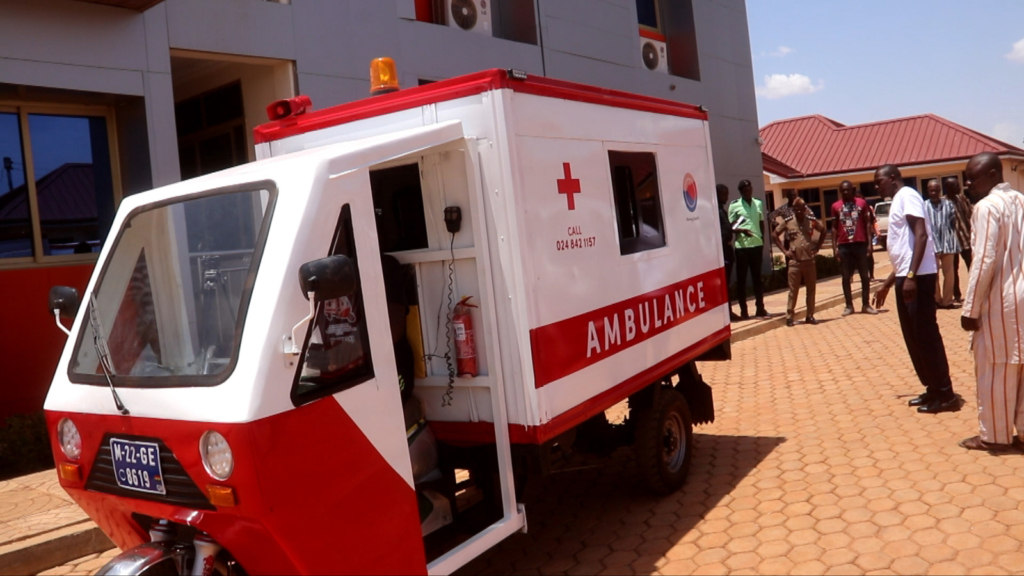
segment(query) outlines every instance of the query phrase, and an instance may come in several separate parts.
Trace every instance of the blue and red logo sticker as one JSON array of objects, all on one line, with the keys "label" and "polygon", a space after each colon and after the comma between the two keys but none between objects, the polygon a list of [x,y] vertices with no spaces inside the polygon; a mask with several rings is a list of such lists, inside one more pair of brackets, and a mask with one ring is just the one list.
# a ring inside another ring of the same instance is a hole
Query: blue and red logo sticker
[{"label": "blue and red logo sticker", "polygon": [[696,209],[698,201],[698,192],[696,183],[693,177],[689,172],[685,175],[683,187],[685,203],[690,212],[694,212]]}]

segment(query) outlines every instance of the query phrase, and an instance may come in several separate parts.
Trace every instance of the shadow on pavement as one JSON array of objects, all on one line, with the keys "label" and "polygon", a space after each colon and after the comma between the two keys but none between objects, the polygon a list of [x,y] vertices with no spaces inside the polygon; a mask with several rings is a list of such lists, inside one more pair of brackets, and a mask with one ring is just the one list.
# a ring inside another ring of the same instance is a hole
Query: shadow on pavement
[{"label": "shadow on pavement", "polygon": [[660,498],[650,495],[641,485],[630,450],[618,450],[607,465],[556,474],[540,480],[530,491],[532,498],[525,501],[529,533],[515,535],[462,569],[459,574],[585,573],[594,574],[607,570],[629,574],[652,574],[658,570],[656,563],[786,439],[774,437],[731,436],[695,434],[695,447],[688,483],[677,493]]}]

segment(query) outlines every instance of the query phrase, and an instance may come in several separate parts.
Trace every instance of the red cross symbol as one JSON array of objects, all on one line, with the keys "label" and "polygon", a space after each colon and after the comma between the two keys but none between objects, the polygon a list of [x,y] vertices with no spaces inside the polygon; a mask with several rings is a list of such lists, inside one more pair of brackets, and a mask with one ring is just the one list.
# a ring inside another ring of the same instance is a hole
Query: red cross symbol
[{"label": "red cross symbol", "polygon": [[568,207],[569,210],[575,210],[574,194],[581,193],[580,180],[572,178],[571,171],[569,163],[563,163],[564,179],[557,179],[558,193],[567,195]]}]

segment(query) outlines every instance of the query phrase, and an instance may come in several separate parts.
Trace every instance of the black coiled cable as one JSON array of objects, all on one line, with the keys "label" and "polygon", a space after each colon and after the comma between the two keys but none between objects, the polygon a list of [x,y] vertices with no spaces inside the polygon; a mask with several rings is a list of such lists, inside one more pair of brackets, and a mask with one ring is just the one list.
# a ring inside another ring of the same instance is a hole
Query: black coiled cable
[{"label": "black coiled cable", "polygon": [[448,263],[448,285],[447,304],[448,312],[446,316],[445,330],[446,340],[446,352],[444,357],[448,371],[448,386],[442,398],[442,407],[448,407],[452,405],[452,399],[454,388],[454,384],[456,373],[455,367],[452,361],[452,349],[451,338],[453,313],[454,267],[454,241],[455,235],[454,232],[451,236],[450,248],[451,258]]}]

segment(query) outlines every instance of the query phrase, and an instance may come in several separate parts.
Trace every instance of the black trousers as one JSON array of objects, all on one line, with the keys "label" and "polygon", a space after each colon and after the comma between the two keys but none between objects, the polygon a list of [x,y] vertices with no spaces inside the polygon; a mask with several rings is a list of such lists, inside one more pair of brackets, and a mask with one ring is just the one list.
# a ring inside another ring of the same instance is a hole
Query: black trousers
[{"label": "black trousers", "polygon": [[[723,246],[723,252],[725,275],[725,284],[728,295],[729,291],[730,281],[732,275],[732,271],[734,267],[735,257],[735,253],[733,247],[727,244]],[[731,309],[731,303],[730,305],[730,311]]]},{"label": "black trousers", "polygon": [[735,248],[736,264],[737,296],[741,314],[748,314],[746,299],[746,284],[748,272],[752,277],[752,281],[756,307],[756,312],[764,311],[762,270],[763,246],[751,248]]},{"label": "black trousers", "polygon": [[962,295],[960,287],[959,268],[959,264],[961,257],[962,257],[968,269],[970,268],[972,261],[972,250],[968,248],[961,251],[961,253],[954,256],[954,285],[953,294],[955,300],[962,300]]},{"label": "black trousers", "polygon": [[851,284],[852,277],[855,270],[859,272],[862,291],[862,307],[869,307],[870,289],[870,270],[868,256],[868,246],[866,242],[854,242],[839,245],[838,250],[842,268],[842,286],[847,308],[852,308],[853,304]]},{"label": "black trousers", "polygon": [[905,343],[918,377],[930,395],[944,398],[952,395],[953,391],[946,352],[936,318],[936,305],[934,296],[938,274],[933,274],[916,276],[917,294],[910,303],[904,301],[903,292],[905,277],[897,277],[895,287],[895,295],[897,310]]}]

